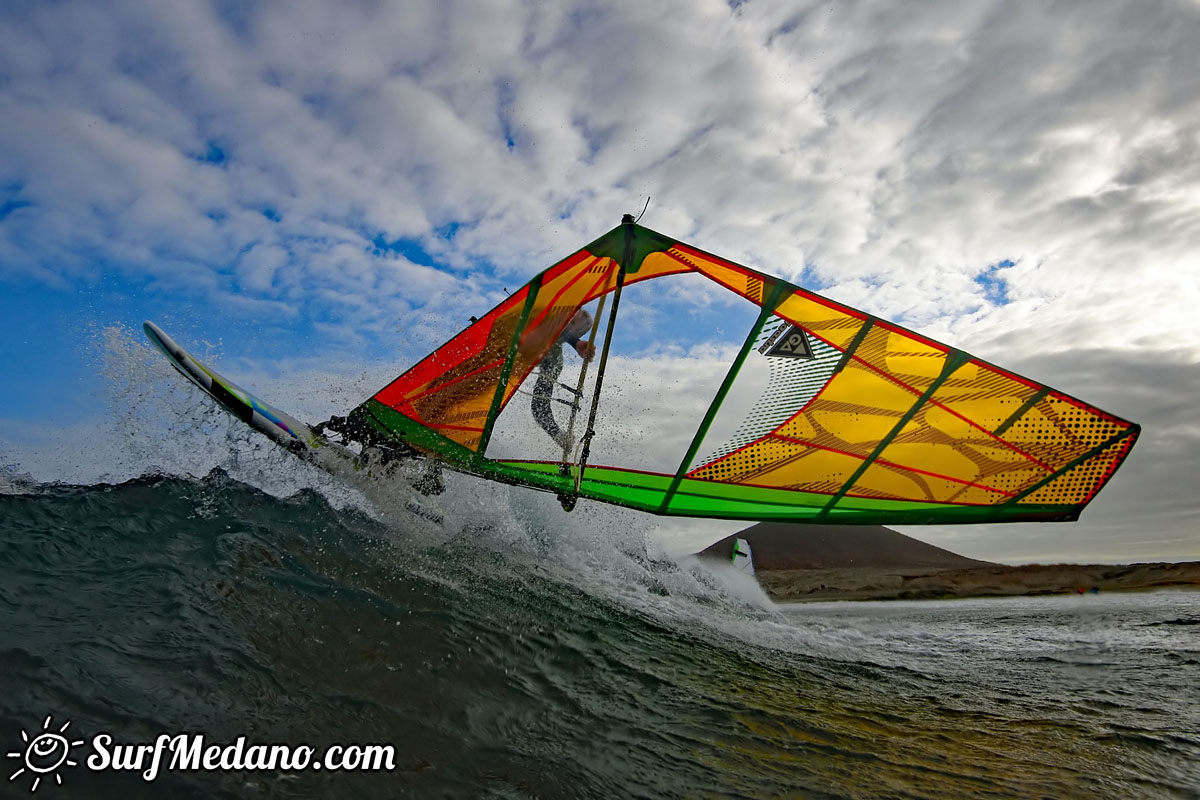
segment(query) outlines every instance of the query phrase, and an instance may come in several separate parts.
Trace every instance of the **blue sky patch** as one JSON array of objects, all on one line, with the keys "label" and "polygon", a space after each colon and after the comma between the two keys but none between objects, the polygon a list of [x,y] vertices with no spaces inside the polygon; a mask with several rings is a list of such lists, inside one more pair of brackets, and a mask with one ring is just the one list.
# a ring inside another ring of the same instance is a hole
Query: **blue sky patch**
[{"label": "blue sky patch", "polygon": [[3,200],[0,204],[0,221],[4,220],[20,209],[32,206],[32,203],[21,199],[20,195],[24,188],[24,184],[17,182],[0,185],[0,196]]},{"label": "blue sky patch", "polygon": [[195,157],[197,161],[218,166],[224,165],[228,159],[225,151],[215,141],[208,141],[206,144],[206,151],[202,154]]},{"label": "blue sky patch", "polygon": [[25,201],[14,199],[9,199],[0,204],[0,222],[11,216],[16,211],[22,208],[30,207],[32,203]]},{"label": "blue sky patch", "polygon": [[986,299],[994,305],[1001,306],[1009,304],[1011,300],[1008,295],[1008,286],[1004,271],[1016,265],[1014,261],[1005,259],[990,266],[983,272],[974,278],[974,282],[982,287]]},{"label": "blue sky patch", "polygon": [[513,151],[516,146],[515,132],[512,121],[512,105],[514,101],[514,95],[511,85],[508,81],[497,82],[497,110],[500,127],[508,150]]},{"label": "blue sky patch", "polygon": [[438,263],[418,239],[414,238],[401,238],[389,241],[382,234],[378,234],[371,240],[375,255],[383,255],[387,253],[397,253],[415,264],[438,268]]}]

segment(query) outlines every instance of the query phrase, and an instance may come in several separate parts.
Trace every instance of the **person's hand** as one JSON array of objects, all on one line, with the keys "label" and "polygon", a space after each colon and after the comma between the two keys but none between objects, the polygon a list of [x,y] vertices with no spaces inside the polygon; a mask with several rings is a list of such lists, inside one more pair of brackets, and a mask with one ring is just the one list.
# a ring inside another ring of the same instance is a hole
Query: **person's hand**
[{"label": "person's hand", "polygon": [[590,360],[594,357],[596,350],[595,345],[589,341],[579,340],[574,343],[575,351],[585,360]]}]

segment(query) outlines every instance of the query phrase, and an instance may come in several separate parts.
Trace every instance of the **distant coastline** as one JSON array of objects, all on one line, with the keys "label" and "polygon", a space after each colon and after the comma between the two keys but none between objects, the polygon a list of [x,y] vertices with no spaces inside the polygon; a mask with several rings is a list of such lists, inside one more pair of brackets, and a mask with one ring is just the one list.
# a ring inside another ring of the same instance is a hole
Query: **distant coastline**
[{"label": "distant coastline", "polygon": [[1126,565],[1089,565],[1061,564],[1051,565],[997,566],[908,574],[886,569],[856,568],[805,570],[760,570],[757,574],[760,584],[775,602],[800,602],[825,600],[943,599],[977,597],[1002,597],[1145,590],[1173,587],[1200,587],[1200,562],[1178,563],[1149,563]]},{"label": "distant coastline", "polygon": [[764,590],[776,602],[858,599],[862,600],[1032,596],[1056,594],[1145,590],[1173,587],[1200,587],[1200,561],[1125,564],[1037,564],[1009,566],[968,558],[879,526],[804,525],[761,522],[719,542],[699,554],[704,557],[729,559],[735,537],[746,538],[753,552],[757,579]]}]

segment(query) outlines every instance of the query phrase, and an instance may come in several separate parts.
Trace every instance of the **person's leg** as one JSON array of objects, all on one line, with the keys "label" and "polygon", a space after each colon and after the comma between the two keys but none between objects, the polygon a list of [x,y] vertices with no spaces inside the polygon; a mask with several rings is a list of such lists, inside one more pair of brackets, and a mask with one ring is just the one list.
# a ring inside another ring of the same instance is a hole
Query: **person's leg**
[{"label": "person's leg", "polygon": [[539,374],[533,390],[533,398],[531,402],[531,409],[534,419],[547,434],[561,445],[566,435],[559,427],[553,415],[551,404],[552,397],[562,366],[561,348],[556,345],[549,350],[542,362]]}]

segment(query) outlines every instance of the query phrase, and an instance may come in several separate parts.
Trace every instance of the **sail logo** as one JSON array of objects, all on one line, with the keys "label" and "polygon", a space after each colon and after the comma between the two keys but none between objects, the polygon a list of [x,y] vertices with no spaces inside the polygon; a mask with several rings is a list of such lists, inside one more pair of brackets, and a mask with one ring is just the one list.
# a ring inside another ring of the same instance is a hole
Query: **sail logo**
[{"label": "sail logo", "polygon": [[785,357],[810,360],[814,358],[814,353],[803,329],[793,324],[788,328],[782,329],[770,338],[761,351],[768,357]]},{"label": "sail logo", "polygon": [[32,776],[30,792],[36,792],[43,779],[52,777],[58,785],[62,785],[62,778],[58,771],[63,766],[75,767],[79,763],[70,759],[71,748],[84,744],[83,740],[70,741],[64,733],[70,725],[69,719],[55,731],[51,729],[53,716],[46,716],[42,726],[42,732],[32,738],[23,728],[20,735],[25,743],[24,751],[7,752],[7,757],[21,760],[19,766],[9,777],[9,781],[15,781],[27,773]]},{"label": "sail logo", "polygon": [[[265,770],[292,773],[307,770],[332,772],[345,771],[395,771],[395,747],[383,744],[333,744],[321,750],[308,745],[264,744],[250,743],[244,735],[229,744],[207,742],[203,733],[159,734],[153,743],[118,743],[110,733],[97,733],[88,743],[94,753],[82,760],[90,771],[127,771],[139,773],[144,781],[152,782],[164,771],[200,772]],[[30,791],[35,792],[49,781],[62,785],[61,767],[78,767],[80,762],[72,759],[72,749],[86,743],[83,739],[71,741],[66,734],[70,720],[54,730],[52,716],[46,716],[40,732],[34,734],[21,730],[24,749],[7,753],[7,758],[20,760],[8,779],[12,783],[31,777]]]}]

